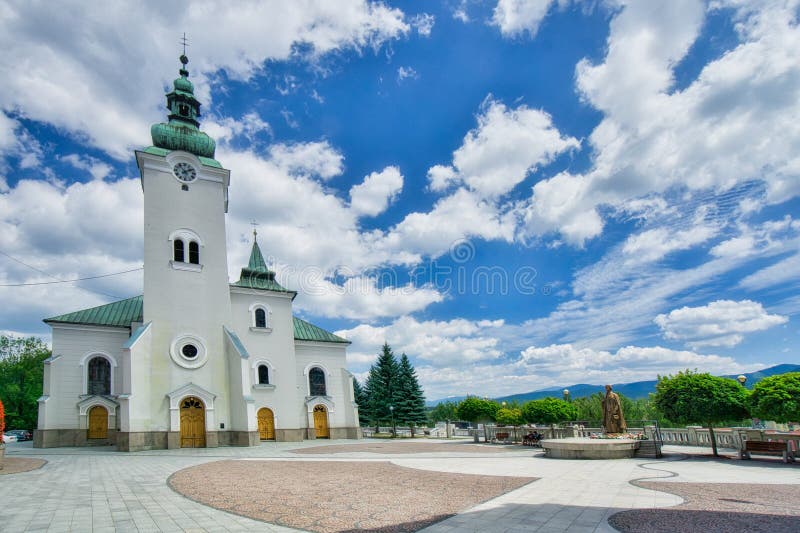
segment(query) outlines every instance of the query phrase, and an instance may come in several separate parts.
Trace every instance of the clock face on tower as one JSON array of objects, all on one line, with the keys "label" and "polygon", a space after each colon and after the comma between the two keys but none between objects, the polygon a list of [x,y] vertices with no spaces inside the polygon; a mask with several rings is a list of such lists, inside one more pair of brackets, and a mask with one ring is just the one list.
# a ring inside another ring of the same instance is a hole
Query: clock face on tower
[{"label": "clock face on tower", "polygon": [[179,162],[174,166],[173,171],[174,175],[181,181],[186,182],[190,182],[196,180],[196,171],[194,167],[188,163],[184,162]]}]

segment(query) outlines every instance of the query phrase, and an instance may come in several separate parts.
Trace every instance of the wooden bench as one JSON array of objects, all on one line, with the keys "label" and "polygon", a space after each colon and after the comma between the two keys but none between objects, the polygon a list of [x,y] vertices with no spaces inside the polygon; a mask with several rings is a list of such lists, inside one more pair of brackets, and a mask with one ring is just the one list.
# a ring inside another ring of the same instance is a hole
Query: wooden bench
[{"label": "wooden bench", "polygon": [[795,460],[794,452],[789,451],[787,442],[767,441],[760,441],[748,440],[744,441],[745,447],[740,452],[740,458],[745,459],[751,459],[751,453],[759,455],[777,455],[781,456],[784,463]]},{"label": "wooden bench", "polygon": [[497,432],[494,437],[493,442],[499,442],[497,441],[507,442],[509,438],[510,434],[506,432]]}]

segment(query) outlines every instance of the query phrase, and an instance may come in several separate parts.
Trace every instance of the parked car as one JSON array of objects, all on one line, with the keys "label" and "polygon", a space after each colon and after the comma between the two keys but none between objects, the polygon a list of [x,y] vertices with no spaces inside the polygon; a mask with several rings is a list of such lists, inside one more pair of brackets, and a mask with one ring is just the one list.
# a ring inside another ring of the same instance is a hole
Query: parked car
[{"label": "parked car", "polygon": [[2,437],[3,443],[8,443],[17,442],[17,438],[15,435],[11,435],[4,433]]},{"label": "parked car", "polygon": [[33,437],[31,432],[27,430],[9,430],[4,433],[10,435],[14,435],[17,437],[17,441],[30,441]]}]

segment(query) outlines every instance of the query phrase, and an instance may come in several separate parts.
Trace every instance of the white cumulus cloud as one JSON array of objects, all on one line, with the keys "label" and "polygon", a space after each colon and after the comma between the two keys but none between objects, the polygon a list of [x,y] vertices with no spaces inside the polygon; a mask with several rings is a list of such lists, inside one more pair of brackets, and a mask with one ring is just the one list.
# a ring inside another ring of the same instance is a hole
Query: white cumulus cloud
[{"label": "white cumulus cloud", "polygon": [[[453,154],[453,166],[458,178],[449,181],[460,181],[482,197],[493,197],[507,193],[539,167],[551,163],[560,153],[580,147],[579,141],[572,137],[562,135],[552,122],[552,117],[545,112],[522,105],[512,109],[490,97],[483,104],[476,128],[467,133],[461,146]],[[440,187],[439,181],[431,184],[432,188]]]},{"label": "white cumulus cloud", "polygon": [[461,363],[467,365],[481,361],[494,360],[503,355],[499,342],[492,332],[503,325],[503,321],[473,321],[460,318],[442,321],[433,320],[421,321],[409,316],[403,316],[385,326],[360,325],[352,329],[337,331],[336,334],[345,337],[353,343],[348,350],[348,356],[352,355],[368,362],[370,354],[377,354],[384,342],[388,342],[397,354],[404,352],[427,364],[442,366]]},{"label": "white cumulus cloud", "polygon": [[403,188],[403,177],[398,167],[390,166],[379,172],[374,172],[367,176],[362,183],[355,185],[350,189],[351,209],[360,215],[375,216],[383,212],[396,197]]},{"label": "white cumulus cloud", "polygon": [[499,28],[503,36],[515,36],[527,32],[532,36],[535,36],[543,19],[546,17],[551,5],[555,3],[555,0],[498,0],[492,15],[491,23]]},{"label": "white cumulus cloud", "polygon": [[178,74],[178,28],[190,28],[189,68],[200,99],[207,106],[210,102],[209,79],[222,69],[232,78],[246,80],[262,69],[265,61],[288,59],[299,42],[308,47],[310,60],[334,50],[376,48],[411,31],[402,11],[382,3],[363,0],[266,2],[244,4],[209,0],[193,3],[189,10],[183,4],[146,1],[131,3],[106,2],[91,5],[74,0],[61,3],[56,11],[47,3],[16,1],[4,3],[0,17],[0,46],[5,51],[0,60],[0,109],[19,109],[30,119],[45,122],[85,138],[91,144],[122,160],[130,156],[130,148],[147,145],[149,125],[163,118],[163,97],[158,91],[141,88],[165,86]]},{"label": "white cumulus cloud", "polygon": [[665,338],[684,341],[690,346],[696,347],[705,346],[716,346],[731,347],[740,343],[744,338],[744,334],[765,330],[788,321],[788,317],[769,314],[760,303],[749,300],[736,301],[728,300],[718,300],[701,307],[685,307],[673,310],[666,314],[659,314],[654,321],[661,329]]}]

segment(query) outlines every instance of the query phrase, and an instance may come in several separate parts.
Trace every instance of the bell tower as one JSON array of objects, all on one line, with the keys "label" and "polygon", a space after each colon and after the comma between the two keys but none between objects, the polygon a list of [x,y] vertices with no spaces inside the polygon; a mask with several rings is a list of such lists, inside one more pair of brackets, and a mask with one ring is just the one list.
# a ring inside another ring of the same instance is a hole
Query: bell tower
[{"label": "bell tower", "polygon": [[[215,141],[200,129],[200,102],[196,99],[187,68],[188,59],[185,54],[180,56],[179,74],[167,96],[168,122],[155,124],[151,128],[152,146],[136,153],[144,196],[144,288],[143,321],[151,323],[152,345],[149,376],[151,423],[169,425],[169,403],[163,394],[191,383],[206,391],[225,391],[227,384],[223,327],[230,324],[231,312],[225,229],[230,174],[215,158]],[[226,400],[222,398],[205,408],[212,411],[206,421],[210,432],[226,419]],[[150,430],[170,430],[170,427],[154,427]]]}]

